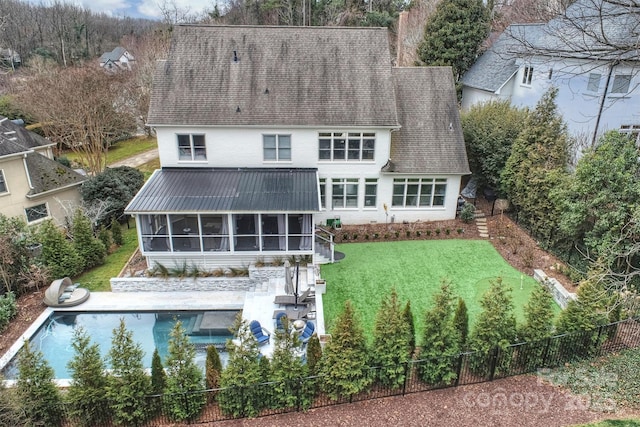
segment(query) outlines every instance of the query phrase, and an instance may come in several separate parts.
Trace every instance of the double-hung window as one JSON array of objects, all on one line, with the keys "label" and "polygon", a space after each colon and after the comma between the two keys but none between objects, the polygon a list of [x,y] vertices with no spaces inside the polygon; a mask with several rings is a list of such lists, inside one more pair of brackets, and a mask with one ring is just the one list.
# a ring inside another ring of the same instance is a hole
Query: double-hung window
[{"label": "double-hung window", "polygon": [[532,83],[533,74],[534,68],[531,66],[525,66],[524,68],[522,81],[522,85],[530,86]]},{"label": "double-hung window", "polygon": [[372,208],[376,206],[377,196],[377,179],[365,179],[365,188],[364,207]]},{"label": "double-hung window", "polygon": [[393,207],[431,207],[444,206],[446,191],[446,179],[440,178],[401,178],[394,179],[392,203]]},{"label": "double-hung window", "polygon": [[263,157],[264,161],[291,161],[291,135],[263,135]]},{"label": "double-hung window", "polygon": [[319,160],[344,161],[373,161],[375,152],[375,133],[347,132],[328,132],[319,134]]},{"label": "double-hung window", "polygon": [[348,208],[357,208],[358,204],[358,178],[354,179],[332,179],[332,205],[333,209]]},{"label": "double-hung window", "polygon": [[207,159],[206,152],[205,135],[199,134],[177,134],[178,144],[179,160],[188,161],[202,161]]},{"label": "double-hung window", "polygon": [[587,87],[587,91],[590,92],[597,93],[599,89],[601,77],[601,74],[597,73],[590,73],[589,76]]},{"label": "double-hung window", "polygon": [[632,75],[624,75],[620,74],[620,75],[615,75],[611,90],[611,94],[627,94],[629,91],[631,80]]},{"label": "double-hung window", "polygon": [[5,179],[3,170],[0,169],[0,194],[7,193],[8,191],[8,187],[7,187]]},{"label": "double-hung window", "polygon": [[25,214],[27,218],[27,222],[33,222],[48,217],[49,215],[47,207],[45,203],[34,206],[25,209]]},{"label": "double-hung window", "polygon": [[320,205],[321,209],[326,209],[327,205],[326,204],[326,180],[325,178],[321,178],[319,179],[320,193]]}]

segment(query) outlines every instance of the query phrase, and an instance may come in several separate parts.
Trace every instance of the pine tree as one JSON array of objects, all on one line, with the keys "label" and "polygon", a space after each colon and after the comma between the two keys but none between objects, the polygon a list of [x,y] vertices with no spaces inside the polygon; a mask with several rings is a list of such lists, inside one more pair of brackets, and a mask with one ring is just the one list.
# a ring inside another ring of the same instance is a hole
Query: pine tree
[{"label": "pine tree", "polygon": [[0,379],[0,426],[25,426],[29,424],[29,420],[20,402],[15,389],[5,387],[2,376]]},{"label": "pine tree", "polygon": [[25,341],[18,360],[18,367],[17,392],[22,406],[26,411],[32,425],[61,426],[63,416],[61,395],[54,381],[54,371],[46,361],[40,351],[32,350],[29,342]]},{"label": "pine tree", "polygon": [[98,237],[101,242],[102,242],[106,249],[106,254],[110,253],[111,248],[113,245],[113,240],[112,235],[110,230],[103,226],[100,226],[98,233]]},{"label": "pine tree", "polygon": [[319,338],[315,333],[309,340],[306,351],[307,359],[307,366],[309,370],[309,375],[317,375],[318,365],[322,357],[322,349]]},{"label": "pine tree", "polygon": [[50,220],[44,222],[38,230],[38,239],[42,245],[41,259],[44,265],[49,269],[50,273],[53,278],[62,278],[67,276],[71,277],[75,276],[82,271],[83,260],[71,242],[67,240],[60,230]]},{"label": "pine tree", "polygon": [[222,366],[220,357],[218,351],[214,345],[209,345],[207,349],[205,377],[206,381],[206,387],[209,389],[217,389],[220,384],[220,378],[222,370]]},{"label": "pine tree", "polygon": [[166,374],[163,367],[161,358],[159,354],[157,349],[155,349],[152,357],[151,378],[151,392],[155,394],[163,394],[166,386]]},{"label": "pine tree", "polygon": [[393,388],[398,388],[402,386],[405,380],[407,369],[407,363],[410,358],[409,330],[404,311],[399,304],[397,292],[394,288],[390,295],[384,298],[378,311],[375,323],[373,347],[371,351],[371,360],[372,366],[376,367],[378,380],[385,386],[389,386]]},{"label": "pine tree", "polygon": [[332,338],[325,348],[320,363],[319,371],[322,390],[333,399],[354,395],[366,389],[371,382],[367,367],[368,355],[366,341],[362,327],[349,300],[346,300],[343,312],[336,319],[331,332]]},{"label": "pine tree", "polygon": [[246,321],[242,320],[233,328],[238,331],[236,342],[228,342],[227,349],[229,356],[226,368],[222,372],[220,379],[220,385],[222,389],[218,396],[218,402],[223,413],[236,417],[249,416],[256,416],[259,412],[262,405],[260,401],[260,395],[257,385],[263,381],[263,374],[259,362],[260,353],[256,342]]},{"label": "pine tree", "polygon": [[91,223],[79,208],[74,214],[72,230],[73,239],[73,243],[78,253],[83,260],[83,269],[89,269],[104,263],[106,254],[106,249],[103,243],[94,236]]},{"label": "pine tree", "polygon": [[434,13],[428,18],[424,31],[424,38],[418,49],[418,56],[425,65],[449,66],[453,67],[454,79],[456,82],[473,64],[478,55],[482,43],[489,34],[489,15],[481,0],[444,0],[439,2]]},{"label": "pine tree", "polygon": [[448,281],[442,281],[440,292],[434,295],[434,302],[431,309],[426,312],[425,319],[425,325],[422,350],[419,355],[421,361],[418,366],[418,370],[421,380],[433,385],[442,384],[448,385],[456,378],[455,357],[459,351],[459,335],[453,324],[454,309],[453,304],[454,298]]},{"label": "pine tree", "polygon": [[124,240],[120,223],[114,218],[111,222],[110,226],[110,230],[112,234],[113,241],[116,245],[120,246],[124,244]]},{"label": "pine tree", "polygon": [[607,308],[607,304],[609,297],[603,288],[601,283],[595,280],[586,280],[581,282],[576,293],[577,299],[569,302],[565,310],[561,312],[557,322],[557,329],[559,333],[567,333],[585,331],[591,331],[600,326],[608,323]]},{"label": "pine tree", "polygon": [[166,406],[170,418],[175,421],[185,421],[195,419],[199,414],[207,398],[203,392],[203,374],[195,362],[195,348],[190,342],[181,321],[177,321],[170,333],[168,356],[166,360],[166,370],[167,374],[165,391],[167,395]]},{"label": "pine tree", "polygon": [[414,354],[415,350],[416,343],[415,332],[415,323],[410,301],[407,301],[403,313],[405,322],[406,322],[407,326],[408,340],[409,352],[410,358]]},{"label": "pine tree", "polygon": [[512,147],[511,154],[501,175],[503,189],[518,212],[518,220],[526,227],[530,228],[531,232],[546,247],[553,246],[556,242],[558,235],[557,231],[561,216],[560,202],[550,196],[551,191],[565,184],[567,177],[567,168],[569,157],[569,138],[566,126],[558,112],[555,102],[558,88],[550,88],[539,101],[534,111],[528,115],[522,130]]},{"label": "pine tree", "polygon": [[553,297],[549,291],[545,286],[537,286],[534,290],[524,308],[525,318],[525,322],[518,335],[521,340],[528,342],[540,340],[548,337],[552,334],[554,327],[554,313],[553,308],[554,304]]},{"label": "pine tree", "polygon": [[465,301],[461,298],[458,298],[458,302],[454,316],[453,323],[454,327],[458,334],[459,340],[458,342],[459,350],[463,351],[466,349],[469,329],[469,318],[467,309]]},{"label": "pine tree", "polygon": [[140,344],[133,342],[133,333],[127,329],[123,318],[117,328],[113,330],[111,348],[108,354],[108,359],[111,365],[111,372],[108,378],[107,396],[109,397],[110,407],[113,412],[113,418],[116,424],[131,426],[142,425],[149,415],[145,409],[147,396],[151,389],[150,379],[146,374],[143,362],[144,352]]},{"label": "pine tree", "polygon": [[70,413],[77,423],[88,427],[103,424],[109,419],[108,400],[106,393],[107,381],[105,374],[105,366],[100,354],[99,344],[92,343],[88,334],[84,328],[79,327],[75,329],[72,344],[74,351],[74,357],[69,361],[68,366],[72,380],[67,397],[69,403]]},{"label": "pine tree", "polygon": [[304,364],[301,358],[302,352],[302,344],[295,334],[288,333],[285,326],[285,330],[275,332],[274,351],[271,360],[271,375],[269,380],[273,382],[274,402],[275,406],[279,408],[289,408],[296,407],[299,403],[303,408],[308,408],[311,403],[311,399],[310,390],[306,390],[301,387],[302,383],[302,379],[307,377],[308,373],[308,365]]}]

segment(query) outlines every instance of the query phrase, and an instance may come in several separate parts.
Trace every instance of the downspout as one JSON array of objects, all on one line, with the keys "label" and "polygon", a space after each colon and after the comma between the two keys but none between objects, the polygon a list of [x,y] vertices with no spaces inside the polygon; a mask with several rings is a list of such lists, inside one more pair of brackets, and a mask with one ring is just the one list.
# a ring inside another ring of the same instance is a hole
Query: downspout
[{"label": "downspout", "polygon": [[599,107],[598,113],[596,119],[594,131],[591,143],[591,148],[595,147],[602,113],[604,109],[604,105],[606,100],[606,97],[611,79],[613,68],[620,62],[616,60],[610,65],[604,90]]},{"label": "downspout", "polygon": [[30,190],[33,190],[34,188],[31,181],[29,173],[28,166],[26,161],[27,157],[27,153],[23,154],[23,162],[26,176],[27,180]]}]

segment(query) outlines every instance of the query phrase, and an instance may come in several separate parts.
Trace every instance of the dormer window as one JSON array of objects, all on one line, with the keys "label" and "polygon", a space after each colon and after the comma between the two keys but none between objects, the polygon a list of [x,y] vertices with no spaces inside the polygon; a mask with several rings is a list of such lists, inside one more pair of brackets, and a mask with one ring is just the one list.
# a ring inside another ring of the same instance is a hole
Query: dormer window
[{"label": "dormer window", "polygon": [[179,160],[186,161],[206,161],[206,151],[205,136],[200,134],[178,134],[177,137],[178,142]]}]

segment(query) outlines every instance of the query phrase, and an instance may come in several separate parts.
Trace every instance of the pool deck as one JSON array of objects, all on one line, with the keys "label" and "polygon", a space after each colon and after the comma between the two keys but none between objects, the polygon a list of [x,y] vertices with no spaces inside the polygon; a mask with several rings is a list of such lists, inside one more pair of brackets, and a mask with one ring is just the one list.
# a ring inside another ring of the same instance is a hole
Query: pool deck
[{"label": "pool deck", "polygon": [[[241,310],[246,321],[258,320],[264,328],[273,334],[275,323],[273,316],[274,311],[284,308],[274,304],[275,295],[285,295],[285,283],[284,278],[277,278],[268,280],[268,286],[264,286],[252,292],[246,291],[209,291],[171,292],[92,292],[88,300],[80,305],[68,307],[47,308],[0,359],[0,372],[17,353],[22,346],[24,341],[32,337],[53,312],[109,312],[132,311],[186,311]],[[316,316],[313,320],[318,334],[324,334],[323,307],[321,294],[317,292],[315,306]],[[273,351],[273,338],[269,343],[260,347],[261,354],[269,357]],[[306,281],[301,276],[299,293],[307,289]]]}]

